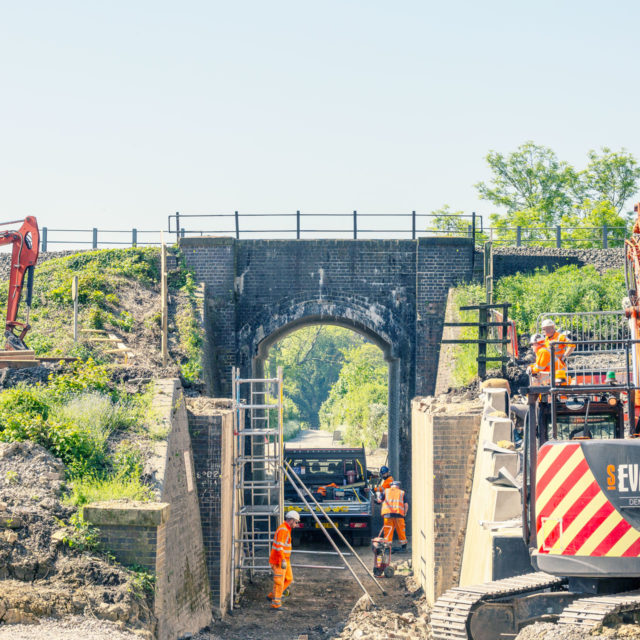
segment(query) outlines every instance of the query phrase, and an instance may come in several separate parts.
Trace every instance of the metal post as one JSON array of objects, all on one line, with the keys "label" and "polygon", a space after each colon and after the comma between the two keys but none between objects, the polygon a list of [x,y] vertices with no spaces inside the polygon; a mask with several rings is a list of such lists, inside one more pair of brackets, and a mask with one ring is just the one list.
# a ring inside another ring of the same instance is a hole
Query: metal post
[{"label": "metal post", "polygon": [[608,249],[608,227],[606,223],[604,223],[602,229],[602,245],[604,249]]},{"label": "metal post", "polygon": [[48,228],[46,227],[42,227],[41,240],[41,248],[42,252],[46,252],[47,250],[47,242]]},{"label": "metal post", "polygon": [[517,247],[521,247],[522,242],[521,241],[521,226],[517,226],[516,229],[516,245]]},{"label": "metal post", "polygon": [[412,239],[414,239],[415,241],[416,235],[416,210],[412,211]]},{"label": "metal post", "polygon": [[353,229],[354,239],[357,239],[357,211],[354,210],[353,213]]},{"label": "metal post", "polygon": [[238,211],[234,211],[235,219],[235,225],[236,239],[239,239],[240,235],[239,226],[239,216]]},{"label": "metal post", "polygon": [[556,248],[561,248],[562,244],[561,233],[561,226],[557,224],[556,229]]},{"label": "metal post", "polygon": [[[502,339],[504,340],[508,338],[508,312],[509,304],[506,302],[503,306],[503,316]],[[502,358],[501,365],[501,372],[503,377],[506,378],[507,372],[507,347],[508,343],[503,342],[501,346],[501,352]]]},{"label": "metal post", "polygon": [[176,242],[177,244],[179,240],[180,228],[180,216],[179,212],[176,212]]},{"label": "metal post", "polygon": [[77,342],[78,336],[78,276],[74,275],[72,283],[72,298],[74,305],[74,342]]},{"label": "metal post", "polygon": [[132,247],[137,247],[137,229],[133,228],[132,231]]},{"label": "metal post", "polygon": [[472,229],[472,238],[474,250],[475,250],[476,234],[476,215],[475,211],[473,212],[472,213],[472,221],[471,225]]},{"label": "metal post", "polygon": [[478,378],[483,379],[486,375],[487,331],[487,318],[488,310],[486,306],[480,305],[478,312],[479,319],[478,334]]},{"label": "metal post", "polygon": [[341,539],[345,544],[352,554],[359,562],[378,587],[383,594],[387,594],[384,589],[359,556],[351,545],[326,512],[296,473],[288,462],[285,463],[288,473],[293,476],[298,483],[304,490],[307,495],[312,499],[317,509],[321,512],[324,517],[331,525]]},{"label": "metal post", "polygon": [[97,228],[93,228],[92,233],[92,243],[93,249],[97,249],[98,247],[98,232]]},{"label": "metal post", "polygon": [[161,258],[161,322],[162,326],[161,345],[162,362],[163,366],[167,366],[168,354],[168,301],[166,261],[166,245],[164,241],[164,235],[162,232]]},{"label": "metal post", "polygon": [[299,210],[297,210],[296,213],[296,238],[300,240],[301,232],[301,215]]}]

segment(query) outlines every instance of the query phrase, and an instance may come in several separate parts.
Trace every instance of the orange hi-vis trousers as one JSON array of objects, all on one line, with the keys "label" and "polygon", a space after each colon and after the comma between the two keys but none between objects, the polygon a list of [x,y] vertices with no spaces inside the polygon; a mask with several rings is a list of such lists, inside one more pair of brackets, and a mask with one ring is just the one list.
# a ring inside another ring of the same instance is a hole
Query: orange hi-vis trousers
[{"label": "orange hi-vis trousers", "polygon": [[385,540],[390,543],[392,542],[394,530],[397,532],[398,539],[402,545],[406,545],[407,541],[405,529],[405,521],[404,517],[384,517],[384,524],[383,531]]},{"label": "orange hi-vis trousers", "polygon": [[271,564],[271,568],[273,572],[273,590],[268,596],[271,600],[271,608],[280,608],[282,605],[282,594],[293,581],[290,559],[286,561],[286,569],[282,569],[279,564]]}]

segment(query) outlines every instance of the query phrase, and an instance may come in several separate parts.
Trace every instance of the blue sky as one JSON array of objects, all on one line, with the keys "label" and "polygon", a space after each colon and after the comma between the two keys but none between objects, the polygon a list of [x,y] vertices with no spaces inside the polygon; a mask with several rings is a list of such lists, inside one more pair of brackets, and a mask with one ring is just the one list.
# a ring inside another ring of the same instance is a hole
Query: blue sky
[{"label": "blue sky", "polygon": [[47,227],[160,229],[169,213],[260,212],[350,212],[403,213],[415,209],[426,213],[447,203],[457,209],[490,213],[489,205],[478,200],[473,184],[488,177],[484,157],[489,149],[509,152],[528,139],[552,147],[560,157],[581,167],[590,148],[626,148],[640,158],[638,57],[640,5],[634,2],[450,2],[362,0],[181,2],[135,0],[3,2],[0,23],[0,206],[3,221],[32,213]]}]

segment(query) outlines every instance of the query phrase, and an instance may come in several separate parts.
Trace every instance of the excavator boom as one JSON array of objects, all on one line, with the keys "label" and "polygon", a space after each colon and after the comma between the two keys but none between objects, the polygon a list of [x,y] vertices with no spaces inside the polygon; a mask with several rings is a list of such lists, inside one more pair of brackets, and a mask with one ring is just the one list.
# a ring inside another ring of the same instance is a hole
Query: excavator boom
[{"label": "excavator boom", "polygon": [[[32,296],[34,268],[38,258],[40,237],[36,218],[31,215],[22,220],[0,223],[0,226],[12,225],[22,222],[19,229],[0,232],[0,246],[9,244],[13,244],[5,328],[5,335],[6,341],[5,350],[23,350],[28,349],[24,342],[24,337],[29,329],[29,313]],[[27,275],[27,295],[26,300],[27,308],[26,321],[20,323],[17,319],[23,288],[25,275]]]}]

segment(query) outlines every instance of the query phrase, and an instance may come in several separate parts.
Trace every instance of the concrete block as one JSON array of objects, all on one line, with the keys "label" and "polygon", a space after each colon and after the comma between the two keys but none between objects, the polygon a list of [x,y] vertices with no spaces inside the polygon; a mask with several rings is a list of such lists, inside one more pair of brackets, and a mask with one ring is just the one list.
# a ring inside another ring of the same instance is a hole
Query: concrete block
[{"label": "concrete block", "polygon": [[502,412],[508,415],[509,405],[508,395],[505,389],[496,389],[486,388],[482,390],[486,399],[485,401],[484,414],[488,415],[494,412]]},{"label": "concrete block", "polygon": [[512,439],[513,426],[511,422],[508,418],[498,418],[491,417],[484,419],[489,421],[489,426],[490,442],[497,443],[501,440],[506,440],[511,441]]},{"label": "concrete block", "polygon": [[502,487],[492,487],[495,493],[494,500],[494,516],[491,520],[498,521],[505,521],[520,516],[522,511],[520,491],[514,488]]},{"label": "concrete block", "polygon": [[86,521],[96,526],[105,525],[117,526],[156,527],[166,523],[169,517],[169,503],[161,503],[129,502],[116,500],[94,503],[83,507],[83,516]]},{"label": "concrete block", "polygon": [[501,467],[505,467],[513,476],[516,476],[518,471],[518,462],[519,454],[515,453],[495,453],[493,456],[492,477],[498,476],[498,472]]}]

